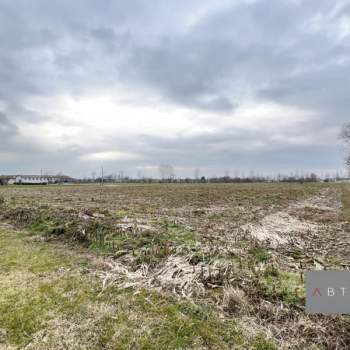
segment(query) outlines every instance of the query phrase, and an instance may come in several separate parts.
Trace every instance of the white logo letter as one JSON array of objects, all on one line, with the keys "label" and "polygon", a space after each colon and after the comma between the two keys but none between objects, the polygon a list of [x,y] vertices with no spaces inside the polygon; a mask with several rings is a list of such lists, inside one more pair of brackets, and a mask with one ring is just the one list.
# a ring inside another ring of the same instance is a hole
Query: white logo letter
[{"label": "white logo letter", "polygon": [[329,287],[328,290],[328,296],[334,296],[335,295],[334,290],[334,288]]}]

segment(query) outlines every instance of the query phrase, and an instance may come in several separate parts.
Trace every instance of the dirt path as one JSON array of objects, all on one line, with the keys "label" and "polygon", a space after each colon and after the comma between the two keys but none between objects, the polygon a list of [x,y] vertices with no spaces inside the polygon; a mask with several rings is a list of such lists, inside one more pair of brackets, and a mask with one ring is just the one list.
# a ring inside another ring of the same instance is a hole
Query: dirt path
[{"label": "dirt path", "polygon": [[349,241],[349,236],[347,232],[347,223],[341,220],[341,211],[342,207],[340,199],[340,192],[333,188],[327,188],[316,195],[304,200],[296,202],[291,204],[283,210],[267,215],[258,224],[247,224],[241,228],[249,235],[276,250],[285,253],[289,250],[299,249],[309,260],[314,259],[318,261],[317,268],[329,267],[338,268],[342,266],[350,266],[350,259],[347,249]]}]

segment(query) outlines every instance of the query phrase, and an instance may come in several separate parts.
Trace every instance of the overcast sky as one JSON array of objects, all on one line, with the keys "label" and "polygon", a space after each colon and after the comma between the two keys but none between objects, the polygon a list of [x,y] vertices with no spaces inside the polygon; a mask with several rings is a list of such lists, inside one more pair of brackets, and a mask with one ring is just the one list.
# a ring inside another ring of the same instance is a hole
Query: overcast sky
[{"label": "overcast sky", "polygon": [[220,175],[227,171],[271,173],[298,171],[331,172],[342,168],[342,153],[337,138],[341,124],[350,120],[350,2],[333,0],[255,0],[190,0],[73,0],[0,0],[0,173],[17,173],[62,172],[76,176],[89,176],[103,165],[108,173],[122,171],[129,175],[157,175],[157,166],[162,163],[172,163],[178,175],[193,175],[193,168],[199,168],[202,175]]}]

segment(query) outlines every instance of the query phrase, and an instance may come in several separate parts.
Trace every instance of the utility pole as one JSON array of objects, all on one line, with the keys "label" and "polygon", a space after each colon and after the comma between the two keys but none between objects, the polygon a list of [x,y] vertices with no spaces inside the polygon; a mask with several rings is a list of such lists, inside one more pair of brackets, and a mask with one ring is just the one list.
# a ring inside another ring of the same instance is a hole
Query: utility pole
[{"label": "utility pole", "polygon": [[104,170],[102,165],[101,168],[101,175],[102,173],[101,180],[101,186],[103,186],[104,182]]}]

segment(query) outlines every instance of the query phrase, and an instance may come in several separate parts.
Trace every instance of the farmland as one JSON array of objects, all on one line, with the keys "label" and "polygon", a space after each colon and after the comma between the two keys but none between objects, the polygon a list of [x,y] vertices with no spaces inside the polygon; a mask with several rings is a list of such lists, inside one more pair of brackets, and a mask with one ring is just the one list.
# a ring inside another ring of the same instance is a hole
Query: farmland
[{"label": "farmland", "polygon": [[0,335],[0,349],[276,349],[283,348],[306,349],[348,349],[350,345],[350,320],[343,316],[306,315],[304,311],[304,287],[303,272],[308,269],[344,269],[350,266],[348,249],[350,226],[350,188],[345,184],[163,184],[125,184],[110,186],[77,185],[71,186],[0,186]]}]

